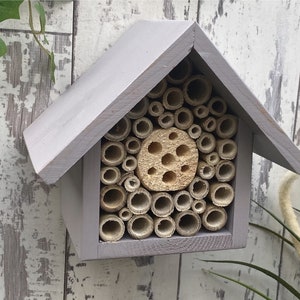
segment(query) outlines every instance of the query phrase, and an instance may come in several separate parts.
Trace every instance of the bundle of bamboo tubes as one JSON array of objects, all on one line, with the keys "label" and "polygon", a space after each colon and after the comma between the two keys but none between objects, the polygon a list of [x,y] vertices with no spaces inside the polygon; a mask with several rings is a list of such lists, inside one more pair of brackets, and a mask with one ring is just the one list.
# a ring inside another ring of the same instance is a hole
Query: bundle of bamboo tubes
[{"label": "bundle of bamboo tubes", "polygon": [[99,232],[101,241],[111,242],[118,241],[126,234],[135,239],[144,239],[153,234],[161,238],[170,237],[175,233],[184,236],[193,236],[201,230],[217,231],[224,227],[227,221],[226,207],[230,205],[235,197],[232,185],[235,175],[235,158],[237,154],[237,146],[234,138],[237,131],[237,117],[227,111],[226,101],[214,93],[212,84],[206,77],[193,70],[192,62],[186,57],[112,128],[101,141],[100,198],[100,223]]}]

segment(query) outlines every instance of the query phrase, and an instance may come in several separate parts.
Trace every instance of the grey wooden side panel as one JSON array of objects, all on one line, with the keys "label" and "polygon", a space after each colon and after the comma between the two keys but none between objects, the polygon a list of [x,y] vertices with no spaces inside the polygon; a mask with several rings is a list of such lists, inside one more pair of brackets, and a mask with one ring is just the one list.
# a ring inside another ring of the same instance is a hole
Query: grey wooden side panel
[{"label": "grey wooden side panel", "polygon": [[36,176],[29,159],[22,136],[23,130],[64,90],[70,81],[71,36],[67,34],[47,34],[48,39],[54,50],[58,67],[56,74],[57,83],[51,86],[48,70],[48,59],[37,46],[31,35],[21,32],[7,29],[0,34],[8,43],[8,54],[0,59],[0,182],[0,197],[1,229],[0,252],[1,256],[0,277],[0,298],[9,300],[22,299],[63,299],[64,274],[65,227],[61,218],[59,185],[47,186]]}]

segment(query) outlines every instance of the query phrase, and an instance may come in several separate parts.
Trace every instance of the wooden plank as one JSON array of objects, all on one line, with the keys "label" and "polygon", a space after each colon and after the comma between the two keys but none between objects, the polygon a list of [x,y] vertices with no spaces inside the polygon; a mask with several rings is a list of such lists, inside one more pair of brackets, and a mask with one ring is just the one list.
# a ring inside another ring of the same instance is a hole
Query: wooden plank
[{"label": "wooden plank", "polygon": [[[272,1],[272,5],[267,1],[246,2],[232,1],[211,1],[201,2],[199,20],[206,33],[255,95],[263,102],[266,108],[290,137],[292,129],[295,111],[290,110],[296,105],[295,100],[297,80],[299,68],[294,59],[298,60],[296,53],[296,48],[299,31],[295,27],[296,9],[294,4],[289,7],[288,3]],[[200,259],[237,259],[255,263],[278,273],[280,262],[280,249],[281,245],[277,240],[262,232],[250,228],[247,247],[242,250],[234,250],[211,253],[187,254],[182,256],[179,299],[202,297],[204,299],[260,299],[252,293],[240,287],[203,273],[202,268],[211,269],[242,280],[269,294],[272,299],[276,299],[277,295],[277,284],[258,273],[248,269],[231,265],[223,266],[203,263]],[[252,197],[269,208],[278,213],[278,200],[277,193],[280,177],[285,170],[255,155],[254,160],[252,182]],[[251,220],[270,227],[280,232],[281,228],[260,210],[253,206],[251,213]],[[292,268],[291,276],[297,274],[299,267],[288,265]],[[278,299],[290,299],[290,295],[286,295]],[[250,23],[244,20],[251,20]],[[287,31],[283,32],[284,27]]]},{"label": "wooden plank", "polygon": [[48,70],[48,59],[37,46],[32,36],[21,32],[7,30],[1,34],[8,43],[8,54],[0,59],[0,133],[1,153],[0,166],[1,178],[0,190],[1,232],[0,251],[2,258],[0,277],[0,299],[61,299],[63,295],[65,232],[65,228],[60,214],[59,193],[59,186],[47,186],[38,179],[33,170],[28,156],[22,136],[23,129],[30,124],[66,87],[70,83],[71,60],[71,35],[48,35],[49,44],[53,46],[58,67],[56,74],[57,82],[52,87]]},{"label": "wooden plank", "polygon": [[[175,299],[177,294],[177,286],[179,259],[178,255],[137,258],[131,259],[106,260],[81,263],[75,253],[73,247],[69,241],[67,256],[68,260],[66,291],[66,299],[81,299],[88,297],[98,299],[163,299]],[[168,0],[142,1],[97,1],[79,2],[75,12],[77,19],[77,33],[74,37],[75,49],[74,78],[80,76],[103,52],[109,48],[126,29],[138,19],[173,19],[175,18],[196,20],[197,2],[185,0],[172,1]],[[85,56],[88,50],[89,55]]]}]

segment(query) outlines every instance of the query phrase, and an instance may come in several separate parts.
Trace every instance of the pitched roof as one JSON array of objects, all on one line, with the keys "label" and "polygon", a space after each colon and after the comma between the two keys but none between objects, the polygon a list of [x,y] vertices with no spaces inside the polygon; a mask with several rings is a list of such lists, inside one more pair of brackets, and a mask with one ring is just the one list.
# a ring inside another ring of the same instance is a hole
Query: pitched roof
[{"label": "pitched roof", "polygon": [[24,131],[24,138],[35,170],[46,183],[54,183],[94,145],[99,141],[104,134],[136,104],[185,57],[189,54],[197,68],[212,81],[214,88],[225,98],[231,109],[247,123],[253,132],[254,136],[254,152],[300,174],[300,152],[242,81],[202,31],[197,23],[186,21],[139,21],[133,26],[83,75],[53,104],[36,120]]}]

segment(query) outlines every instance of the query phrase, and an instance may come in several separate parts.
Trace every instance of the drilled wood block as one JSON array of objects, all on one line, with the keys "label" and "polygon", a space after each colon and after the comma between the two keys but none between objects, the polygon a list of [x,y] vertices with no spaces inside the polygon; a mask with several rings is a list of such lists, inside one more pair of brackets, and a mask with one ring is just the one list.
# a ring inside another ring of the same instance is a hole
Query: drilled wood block
[{"label": "drilled wood block", "polygon": [[153,191],[174,191],[182,189],[188,186],[195,176],[198,160],[198,151],[195,142],[190,138],[186,132],[173,127],[166,129],[156,129],[142,144],[141,150],[138,156],[138,166],[137,171],[140,179],[144,185],[144,186]]}]

